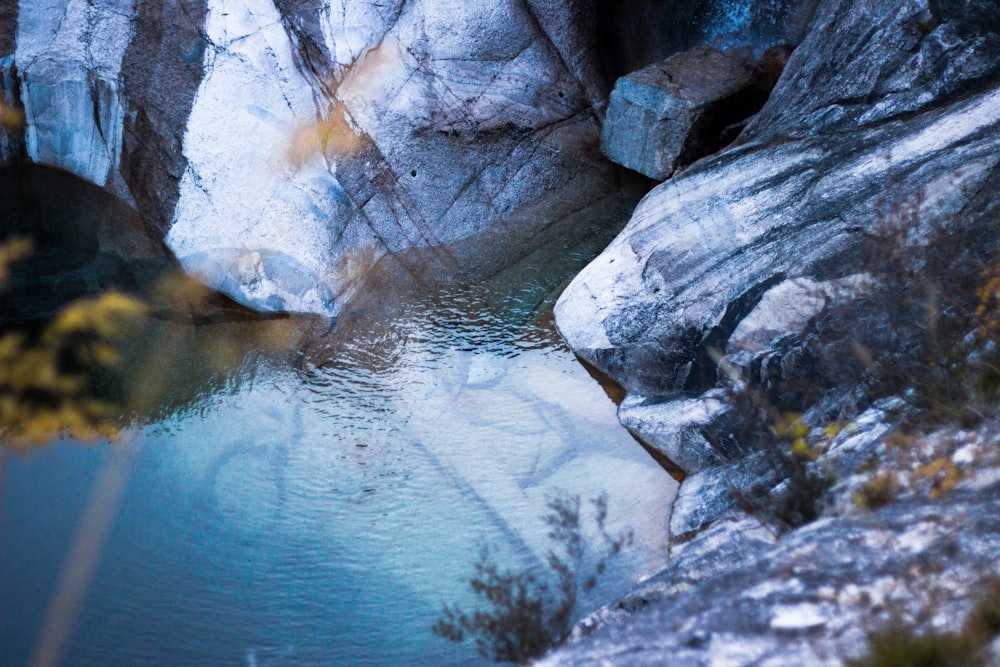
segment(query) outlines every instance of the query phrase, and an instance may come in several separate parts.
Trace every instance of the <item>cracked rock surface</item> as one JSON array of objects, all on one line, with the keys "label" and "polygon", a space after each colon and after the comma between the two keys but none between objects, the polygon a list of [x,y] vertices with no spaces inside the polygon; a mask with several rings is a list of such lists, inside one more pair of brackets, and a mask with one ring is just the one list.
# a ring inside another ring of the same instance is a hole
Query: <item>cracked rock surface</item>
[{"label": "cracked rock surface", "polygon": [[[8,0],[0,8],[0,65],[4,105],[24,108],[26,125],[0,135],[0,161],[33,163],[65,169],[101,187],[133,207],[160,229],[187,270],[253,308],[336,315],[373,266],[389,253],[432,248],[433,268],[414,266],[412,272],[460,272],[473,263],[508,262],[532,250],[532,239],[553,223],[585,211],[619,190],[618,176],[597,150],[605,98],[615,77],[699,39],[732,33],[767,45],[795,30],[798,2],[772,0],[753,10],[715,11],[713,2],[686,3],[681,26],[662,37],[656,27],[675,16],[656,2],[636,0],[618,8],[596,0],[503,0],[485,3],[450,0],[342,0],[147,0]],[[625,39],[649,38],[643,49],[618,63],[613,57]],[[656,26],[638,19],[663,14]]]},{"label": "cracked rock surface", "polygon": [[[996,419],[966,431],[953,426],[914,436],[894,435],[911,385],[897,386],[897,398],[879,398],[867,381],[864,350],[899,360],[922,343],[933,326],[926,310],[903,317],[910,289],[930,270],[942,286],[979,262],[992,261],[1000,190],[1000,6],[976,0],[819,1],[812,22],[768,101],[733,144],[659,185],[642,200],[622,234],[569,285],[555,309],[558,328],[575,352],[627,389],[618,416],[632,432],[687,471],[668,520],[672,546],[669,565],[625,598],[592,614],[577,626],[572,640],[540,662],[544,665],[838,665],[867,653],[869,633],[899,619],[917,632],[959,632],[985,581],[1000,575],[995,556],[999,538]],[[797,412],[809,461],[802,470],[821,471],[831,486],[815,492],[817,520],[802,527],[773,520],[782,500],[804,492],[780,463],[793,438],[771,447],[759,435],[788,423],[778,410]],[[892,283],[869,250],[873,237],[913,263]],[[771,409],[751,431],[739,422],[739,390],[754,389],[757,415]],[[821,433],[820,426],[847,419],[851,428]],[[920,266],[937,248],[946,259]],[[986,662],[1000,663],[993,640]],[[890,286],[871,296],[879,280]]]},{"label": "cracked rock surface", "polygon": [[[708,346],[724,350],[730,335],[768,289],[787,278],[841,279],[859,272],[861,241],[884,215],[887,198],[921,198],[918,215],[926,228],[949,220],[968,207],[1000,166],[1000,10],[991,2],[881,0],[864,4],[830,0],[821,3],[806,39],[793,53],[769,101],[735,145],[703,160],[654,189],[640,203],[623,233],[571,283],[555,308],[558,328],[575,352],[635,394],[658,395],[706,388],[700,376]],[[959,67],[978,74],[962,95],[925,71],[932,64],[918,55],[942,41],[950,43],[933,61],[934,73]],[[868,98],[871,114],[847,121],[841,99]],[[836,62],[850,59],[835,71],[816,62]],[[973,8],[979,19],[973,27],[965,17]],[[861,81],[853,74],[862,66],[871,69]],[[790,95],[805,95],[809,101],[793,104]],[[931,24],[916,20],[924,14],[937,16]],[[910,50],[901,55],[898,41],[904,38]]]},{"label": "cracked rock surface", "polygon": [[[575,24],[516,0],[501,3],[359,2],[333,3],[284,0],[155,0],[139,3],[123,0],[35,0],[4,3],[3,58],[6,102],[23,104],[26,120],[22,137],[4,141],[4,158],[60,167],[110,191],[154,222],[187,270],[251,306],[264,310],[308,311],[334,316],[369,268],[388,252],[449,245],[505,223],[511,239],[524,240],[551,222],[596,202],[613,188],[612,171],[597,156],[599,79],[590,53],[580,46],[585,35]],[[441,254],[445,269],[462,268],[463,258]]]},{"label": "cracked rock surface", "polygon": [[[790,534],[770,549],[763,538],[748,543],[737,553],[699,550],[700,559],[687,559],[682,551],[672,567],[649,582],[623,605],[637,609],[623,620],[607,623],[591,634],[540,661],[539,665],[842,665],[845,658],[863,656],[867,647],[867,632],[889,623],[895,615],[941,632],[958,630],[975,601],[975,592],[984,576],[997,575],[996,551],[1000,546],[1000,486],[995,484],[985,490],[960,493],[932,505],[925,502],[900,503],[874,514],[826,519]],[[719,567],[723,558],[729,558],[728,566]],[[604,612],[613,617],[615,609]]]},{"label": "cracked rock surface", "polygon": [[[540,665],[838,665],[867,653],[869,633],[903,623],[922,632],[959,633],[974,606],[1000,573],[995,554],[1000,544],[1000,459],[995,444],[1000,433],[995,419],[972,429],[940,428],[901,447],[886,444],[891,429],[882,410],[873,408],[830,442],[818,460],[839,479],[826,498],[828,504],[820,520],[783,534],[736,507],[731,490],[745,487],[767,468],[757,456],[727,466],[712,468],[685,480],[675,501],[670,522],[671,548],[667,567],[622,599],[598,610],[579,623],[568,643],[540,661]],[[875,477],[889,474],[896,480],[894,499],[872,511],[858,504],[857,493]],[[944,462],[953,471],[952,486],[942,492],[939,478],[926,474],[929,462]],[[1000,664],[1000,655],[990,648],[986,664]],[[877,471],[859,463],[875,459],[880,461]]]}]

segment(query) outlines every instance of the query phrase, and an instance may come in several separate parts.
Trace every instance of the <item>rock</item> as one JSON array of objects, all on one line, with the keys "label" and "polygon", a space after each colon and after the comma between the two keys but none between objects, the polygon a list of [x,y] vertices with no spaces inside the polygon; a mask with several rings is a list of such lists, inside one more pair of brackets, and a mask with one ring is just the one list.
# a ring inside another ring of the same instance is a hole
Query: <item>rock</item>
[{"label": "rock", "polygon": [[[886,440],[893,427],[889,419],[903,407],[899,398],[879,402],[819,448],[818,464],[838,481],[827,493],[823,517],[818,522],[781,534],[736,506],[735,495],[757,485],[766,488],[778,483],[765,451],[688,477],[681,486],[670,516],[670,557],[665,568],[618,601],[601,608],[578,623],[568,645],[555,651],[546,664],[586,664],[599,657],[599,664],[653,664],[681,647],[680,664],[699,664],[700,656],[741,655],[750,647],[768,664],[802,664],[795,650],[828,657],[832,665],[865,652],[866,634],[899,618],[939,632],[959,629],[986,581],[1000,573],[994,564],[979,572],[1000,539],[1000,523],[991,514],[1000,501],[1000,456],[983,445],[996,441],[1000,423],[992,419],[970,430],[948,427],[889,446]],[[869,481],[890,474],[895,481],[890,494],[877,505],[866,505],[857,499]],[[956,457],[963,461],[948,487],[941,487],[942,476],[920,471],[945,470]],[[950,570],[925,566],[946,557]],[[790,638],[801,643],[794,649],[783,647]]]},{"label": "rock", "polygon": [[768,551],[776,543],[775,535],[758,521],[740,512],[732,511],[722,516],[709,527],[686,542],[675,543],[670,549],[670,566],[644,581],[626,596],[589,614],[574,626],[572,639],[579,639],[609,624],[623,622],[631,615],[654,603],[690,589],[701,582],[746,566]]},{"label": "rock", "polygon": [[677,169],[715,150],[723,128],[753,112],[744,108],[751,81],[751,73],[738,60],[709,47],[704,46],[693,50],[676,54],[664,61],[651,65],[618,80],[611,95],[601,138],[601,151],[613,161],[657,180],[666,179]]},{"label": "rock", "polygon": [[32,165],[0,168],[0,238],[32,238],[32,252],[8,268],[3,297],[0,301],[0,322],[4,328],[47,321],[72,302],[110,289],[146,298],[168,274],[179,269],[156,230],[132,209],[106,191],[65,171]]},{"label": "rock", "polygon": [[759,484],[766,488],[775,486],[782,481],[767,455],[761,451],[752,455],[726,465],[710,468],[688,477],[682,483],[672,506],[669,522],[669,530],[672,543],[683,543],[694,538],[721,518],[737,510],[738,506],[736,495]]},{"label": "rock", "polygon": [[780,336],[801,333],[805,328],[809,320],[820,312],[826,304],[826,295],[819,282],[806,278],[782,281],[768,290],[753,310],[738,324],[727,342],[726,351],[728,360],[737,365],[746,358],[753,358]]},{"label": "rock", "polygon": [[993,87],[1000,70],[1000,11],[993,0],[901,0],[890,2],[880,0],[865,6],[842,2],[819,2],[806,35],[788,62],[787,69],[765,108],[753,119],[738,142],[742,143],[805,137],[821,132],[853,131],[945,106],[951,101]]},{"label": "rock", "polygon": [[[838,664],[867,652],[867,633],[889,625],[894,618],[912,619],[918,628],[941,632],[958,631],[969,612],[984,578],[999,576],[995,555],[1000,545],[1000,486],[994,485],[985,491],[955,494],[939,502],[914,501],[891,506],[877,513],[823,520],[786,536],[778,543],[737,564],[735,568],[701,580],[690,587],[653,600],[551,653],[537,664],[549,667],[560,665],[760,664],[777,665]],[[667,577],[690,563],[678,561],[656,578]]]},{"label": "rock", "polygon": [[776,534],[755,518],[737,510],[722,512],[708,527],[694,535],[689,535],[683,540],[671,534],[670,566],[653,577],[653,581],[669,581],[676,591],[686,590],[705,580],[744,567],[771,548],[777,541]]},{"label": "rock", "polygon": [[[756,306],[737,326],[720,352],[727,374],[736,378],[735,385],[743,388],[748,382],[772,411],[802,414],[808,424],[822,424],[850,419],[866,408],[870,400],[865,388],[871,380],[870,365],[859,356],[859,350],[886,351],[908,346],[915,351],[921,343],[912,334],[913,325],[904,325],[887,314],[885,291],[873,274],[857,274],[840,279],[820,282],[804,278],[783,281],[766,291]],[[906,301],[894,293],[891,299]],[[921,320],[920,313],[915,313],[914,322]]]},{"label": "rock", "polygon": [[[614,26],[631,26],[639,17],[658,13],[660,23],[677,22],[670,38],[657,38],[656,47],[672,50],[705,33],[753,31],[763,46],[795,21],[789,0],[775,0],[766,13],[713,14],[707,2],[684,10],[685,22],[650,0],[640,0],[613,9],[596,0],[380,3],[358,0],[332,5],[311,0],[149,0],[10,0],[0,10],[0,58],[5,106],[24,105],[26,125],[0,134],[0,161],[26,161],[65,169],[101,187],[139,211],[159,229],[185,267],[208,283],[257,308],[299,308],[335,316],[382,257],[416,248],[435,250],[435,271],[457,273],[479,263],[508,262],[532,250],[533,239],[553,223],[603,201],[618,188],[616,172],[597,153],[604,94],[621,71],[606,71],[607,54],[617,50],[624,33],[601,21],[614,14]],[[271,261],[233,263],[234,256],[282,257],[281,265],[301,275],[274,280]],[[248,277],[248,266],[264,272]]]},{"label": "rock", "polygon": [[663,402],[636,396],[631,396],[624,399],[618,410],[618,416],[621,423],[647,446],[662,454],[688,474],[693,474],[706,468],[715,466],[727,460],[727,453],[717,451],[703,432],[726,407],[722,400],[712,397],[670,400]]},{"label": "rock", "polygon": [[751,49],[756,55],[772,45],[800,42],[815,6],[815,0],[733,0],[722,3],[709,0],[665,3],[648,0],[597,0],[594,24],[597,52],[606,80],[609,84],[624,75],[666,58],[674,53],[707,44],[725,52],[734,47]]},{"label": "rock", "polygon": [[[539,19],[530,5],[511,1],[498,5],[352,2],[335,8],[318,3],[254,1],[232,5],[216,0],[134,3],[119,0],[16,2],[17,30],[6,72],[26,111],[26,159],[63,168],[110,191],[149,217],[163,232],[181,262],[205,282],[254,307],[293,309],[335,315],[366,273],[386,252],[448,245],[506,223],[507,243],[496,254],[531,251],[522,241],[552,221],[597,201],[614,187],[612,174],[595,153],[599,127],[592,107],[600,83],[584,48],[587,27],[552,7]],[[282,257],[284,279],[274,280],[273,262],[232,262],[233,256]],[[444,251],[454,270],[464,264]],[[290,157],[294,142],[306,149]],[[16,159],[8,146],[3,157]]]},{"label": "rock", "polygon": [[[540,664],[840,664],[867,651],[867,634],[900,614],[921,629],[959,630],[984,577],[1000,575],[991,555],[1000,543],[998,457],[982,453],[997,425],[970,432],[949,429],[892,446],[887,439],[912,396],[881,401],[870,383],[873,353],[904,363],[929,329],[925,303],[900,292],[893,303],[890,280],[920,281],[921,272],[947,273],[952,266],[995,255],[995,222],[1000,204],[1000,6],[975,0],[879,0],[865,4],[831,0],[820,3],[806,37],[794,52],[768,101],[733,144],[656,187],[640,203],[622,234],[572,282],[554,308],[559,330],[577,354],[627,389],[620,416],[637,430],[672,444],[676,458],[700,469],[683,482],[670,514],[671,563],[634,593],[590,618],[575,636],[587,636],[555,652]],[[846,429],[807,429],[806,449],[817,461],[797,460],[823,484],[797,486],[784,461],[792,442],[762,436],[785,409],[799,414],[795,422],[815,426],[847,421]],[[698,405],[720,396],[719,385],[752,386],[751,406],[722,407],[702,420],[677,420]],[[801,528],[776,523],[784,503],[811,489],[809,505],[821,518]],[[909,259],[893,279],[891,262],[872,254],[873,240],[894,233],[880,249]],[[700,558],[716,564],[689,586],[675,584]],[[707,459],[706,444],[734,441],[733,458]],[[751,434],[740,431],[741,409],[759,420]],[[731,568],[712,556],[723,545],[733,545]],[[766,526],[785,531],[772,547]],[[686,434],[693,423],[700,440]]]},{"label": "rock", "polygon": [[[979,92],[926,107],[906,119],[847,128],[817,112],[809,117],[809,134],[765,141],[761,135],[703,160],[646,195],[623,233],[570,284],[555,309],[559,330],[576,353],[630,391],[658,396],[712,385],[692,371],[704,366],[707,347],[721,348],[764,292],[779,281],[809,276],[826,281],[864,271],[860,247],[866,233],[887,217],[886,200],[911,207],[923,231],[946,224],[961,210],[964,224],[985,226],[990,214],[978,214],[975,198],[991,201],[1000,151],[1000,76],[980,81]],[[982,29],[944,53],[938,65],[946,69],[951,55],[967,59],[980,52],[972,46],[992,42],[989,18],[1000,13],[995,4]],[[810,62],[806,42],[796,50],[774,94],[801,83],[801,67]],[[828,26],[827,34],[850,40],[866,24],[854,3],[828,3],[854,12],[846,25]],[[908,2],[883,0],[870,7],[871,21],[901,14]],[[799,109],[783,106],[768,134],[805,122]],[[864,59],[870,68],[886,67],[885,76],[892,74],[890,54],[880,55],[878,43],[872,43]],[[831,86],[845,85],[837,73],[826,70]],[[774,96],[760,113],[777,114]],[[996,63],[969,61],[973,69]],[[873,106],[892,102],[891,95]]]},{"label": "rock", "polygon": [[726,358],[737,367],[747,367],[751,359],[760,358],[761,353],[779,337],[804,333],[809,321],[823,310],[830,302],[852,299],[871,287],[872,281],[871,276],[860,274],[833,281],[819,282],[806,277],[781,282],[768,290],[749,314],[738,324],[727,342],[725,350]]}]

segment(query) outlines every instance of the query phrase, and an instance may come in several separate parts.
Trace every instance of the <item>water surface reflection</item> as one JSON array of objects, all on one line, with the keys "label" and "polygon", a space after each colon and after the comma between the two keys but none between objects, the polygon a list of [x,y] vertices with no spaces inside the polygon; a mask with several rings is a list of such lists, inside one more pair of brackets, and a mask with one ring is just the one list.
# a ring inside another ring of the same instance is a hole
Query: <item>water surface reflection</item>
[{"label": "water surface reflection", "polygon": [[[463,665],[478,662],[471,648],[448,644],[429,631],[442,603],[471,602],[466,584],[481,544],[491,544],[502,562],[516,568],[540,568],[547,548],[546,500],[557,491],[589,498],[608,492],[610,530],[631,526],[637,539],[586,602],[605,601],[660,565],[664,554],[663,522],[675,485],[617,423],[614,405],[559,340],[551,324],[550,305],[558,285],[609,240],[607,221],[598,220],[541,247],[533,256],[487,278],[400,290],[389,300],[383,290],[358,300],[335,327],[313,317],[249,318],[218,303],[188,309],[184,289],[147,290],[155,302],[141,341],[135,343],[118,383],[132,430],[121,447],[133,448],[130,477],[67,649],[67,665],[262,665]],[[85,498],[112,448],[59,442],[26,455],[8,457],[0,518],[0,640],[6,664],[28,661]]]}]

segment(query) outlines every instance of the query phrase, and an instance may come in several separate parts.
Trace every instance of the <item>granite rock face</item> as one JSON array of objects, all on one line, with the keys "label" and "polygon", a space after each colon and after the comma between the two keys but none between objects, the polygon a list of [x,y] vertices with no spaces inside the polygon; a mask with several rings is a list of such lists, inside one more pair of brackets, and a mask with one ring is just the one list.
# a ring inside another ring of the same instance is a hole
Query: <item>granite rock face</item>
[{"label": "granite rock face", "polygon": [[[683,551],[669,568],[631,599],[631,610],[604,610],[604,617],[621,620],[599,625],[591,634],[540,661],[539,665],[700,665],[704,664],[835,665],[867,653],[867,632],[889,626],[895,617],[916,619],[919,626],[941,632],[958,632],[975,601],[983,579],[999,575],[995,555],[1000,545],[1000,488],[996,484],[982,491],[959,493],[939,503],[901,503],[874,514],[826,519],[785,537],[770,549],[762,537],[736,555],[729,554],[728,568],[717,570],[710,551],[701,552],[705,560],[687,560]],[[707,576],[698,579],[699,568]]]},{"label": "granite rock face", "polygon": [[790,71],[782,85],[774,91],[765,109],[754,120],[739,141],[746,142],[855,130],[909,117],[996,86],[1000,45],[1000,27],[996,3],[979,0],[913,0],[892,3],[872,2],[863,3],[819,2],[808,32],[788,64]]},{"label": "granite rock face", "polygon": [[727,453],[718,451],[705,431],[726,409],[723,397],[706,395],[693,398],[684,398],[662,402],[638,396],[627,396],[619,407],[618,415],[620,422],[649,447],[664,455],[684,471],[689,474],[723,463],[730,458]]},{"label": "granite rock face", "polygon": [[[312,0],[31,0],[3,2],[0,32],[3,105],[24,110],[24,125],[6,125],[0,140],[0,161],[25,161],[68,170],[125,201],[159,228],[186,269],[254,308],[334,314],[385,254],[431,247],[438,271],[460,270],[491,252],[500,258],[531,250],[531,238],[552,222],[596,204],[617,186],[614,171],[597,153],[603,102],[613,80],[622,74],[608,58],[621,35],[601,20],[615,13],[614,25],[628,25],[645,12],[671,13],[645,0],[613,12],[596,0],[506,0],[499,3],[353,0],[333,5]],[[782,0],[769,13],[715,12],[700,2],[675,36],[655,42],[662,58],[702,33],[760,34],[758,42],[789,31],[800,15]],[[485,234],[488,238],[465,249],[454,246]]]},{"label": "granite rock face", "polygon": [[[201,0],[148,2],[45,0],[5,4],[4,50],[5,102],[24,105],[23,155],[6,139],[3,158],[62,168],[108,190],[155,222],[187,270],[255,308],[334,314],[367,270],[388,252],[445,245],[473,236],[533,207],[532,214],[510,222],[510,238],[527,237],[553,219],[587,206],[609,190],[611,172],[596,156],[598,80],[580,29],[560,12],[538,15],[530,3],[510,2],[498,5],[352,2],[335,8],[318,2]],[[462,262],[444,254],[444,264]]]},{"label": "granite rock face", "polygon": [[[671,564],[629,596],[600,610],[579,624],[572,641],[540,664],[699,664],[838,665],[867,651],[867,634],[901,617],[917,631],[959,631],[984,580],[1000,575],[993,561],[1000,528],[993,517],[1000,490],[994,421],[969,431],[952,427],[900,444],[891,433],[914,400],[912,386],[897,386],[895,399],[873,386],[874,354],[898,360],[922,345],[937,323],[925,297],[931,284],[946,286],[935,294],[947,301],[947,279],[923,283],[928,274],[970,275],[998,257],[995,231],[1000,197],[1000,6],[993,2],[882,0],[862,3],[824,0],[767,102],[730,147],[699,161],[647,194],[616,241],[574,280],[555,307],[558,327],[575,352],[627,389],[619,417],[645,444],[663,451],[688,472],[670,513]],[[820,520],[806,525],[781,520],[775,510],[788,497],[812,504]],[[825,481],[808,492],[784,466],[789,461]],[[739,396],[751,398],[754,430],[741,421]],[[989,665],[1000,661],[994,641]]]},{"label": "granite rock face", "polygon": [[[670,525],[672,545],[667,566],[622,599],[597,610],[577,624],[567,644],[551,653],[540,665],[712,664],[716,660],[731,660],[733,664],[838,665],[868,652],[868,634],[903,623],[916,632],[961,632],[971,610],[1000,575],[993,555],[1000,539],[1000,526],[995,515],[1000,496],[1000,455],[995,446],[999,425],[995,419],[970,429],[941,428],[904,447],[888,445],[886,436],[894,429],[886,417],[895,407],[889,403],[864,413],[852,427],[831,440],[818,461],[839,479],[827,494],[827,506],[820,521],[785,533],[736,507],[731,491],[759,478],[767,463],[758,455],[698,473],[685,480],[674,503]],[[859,493],[887,474],[894,478],[894,496],[877,509],[858,502]],[[929,467],[954,470],[950,485],[942,491],[942,475],[926,474]],[[987,664],[997,664],[996,640],[986,654]],[[877,459],[880,466],[863,465]]]},{"label": "granite rock face", "polygon": [[[1000,11],[994,3],[973,3],[979,16],[975,30],[958,11],[970,2],[932,3],[939,18],[932,28],[912,18],[932,10],[927,4],[884,0],[864,5],[832,1],[821,4],[813,30],[793,55],[773,95],[736,145],[701,161],[654,190],[641,202],[624,232],[574,280],[556,306],[557,326],[576,353],[633,392],[649,395],[704,389],[715,377],[703,378],[708,348],[722,350],[738,325],[770,288],[787,279],[834,280],[863,271],[860,242],[886,215],[888,201],[913,204],[923,229],[945,223],[970,205],[1000,165],[1000,52],[993,46],[1000,35]],[[856,98],[855,63],[835,70],[814,67],[816,58],[839,58],[844,45],[863,38],[869,40],[862,60],[875,87],[867,98],[874,115],[846,122],[839,100]],[[914,58],[897,58],[899,48],[888,36],[902,36],[927,49],[947,38],[950,47],[933,61],[935,68],[980,72],[962,97],[915,67]],[[804,91],[827,104],[790,105],[791,91]],[[868,33],[873,21],[888,35],[882,43]],[[887,80],[896,81],[892,92],[882,88]],[[824,23],[826,17],[841,17],[840,23]]]}]

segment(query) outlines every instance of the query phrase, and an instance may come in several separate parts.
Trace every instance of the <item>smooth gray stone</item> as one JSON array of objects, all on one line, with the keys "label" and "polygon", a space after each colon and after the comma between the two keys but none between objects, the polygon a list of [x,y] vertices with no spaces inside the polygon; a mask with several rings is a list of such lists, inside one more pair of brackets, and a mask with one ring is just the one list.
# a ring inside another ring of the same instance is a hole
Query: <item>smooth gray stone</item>
[{"label": "smooth gray stone", "polygon": [[618,79],[611,94],[601,138],[601,151],[612,161],[657,180],[665,180],[677,169],[712,151],[723,127],[741,118],[733,110],[741,105],[739,98],[747,95],[751,80],[751,71],[735,58],[710,47],[702,47],[679,53]]},{"label": "smooth gray stone", "polygon": [[929,5],[921,0],[873,0],[864,4],[831,0],[821,3],[804,42],[793,53],[768,102],[741,137],[738,144],[702,161],[648,193],[619,237],[572,282],[556,306],[557,326],[576,353],[631,391],[652,395],[704,388],[697,372],[707,364],[707,347],[721,347],[765,292],[780,281],[807,276],[824,281],[865,271],[861,241],[896,208],[913,206],[920,223],[916,236],[955,220],[962,225],[983,225],[993,212],[969,213],[1000,161],[1000,7],[996,3],[950,0]]},{"label": "smooth gray stone", "polygon": [[724,454],[716,450],[705,434],[705,430],[726,408],[726,404],[717,397],[678,398],[662,400],[650,399],[636,395],[630,395],[619,405],[618,416],[620,422],[645,444],[664,455],[689,475],[720,464],[726,460]]},{"label": "smooth gray stone", "polygon": [[576,353],[631,391],[653,395],[702,387],[691,366],[703,361],[709,343],[721,347],[767,289],[781,280],[810,274],[828,280],[862,271],[861,239],[884,218],[886,197],[919,205],[920,233],[949,221],[963,210],[962,224],[979,224],[988,217],[971,215],[968,208],[1000,164],[1000,86],[994,86],[909,118],[842,133],[743,145],[706,159],[650,192],[640,203],[622,234],[572,281],[555,308],[558,329]]}]

